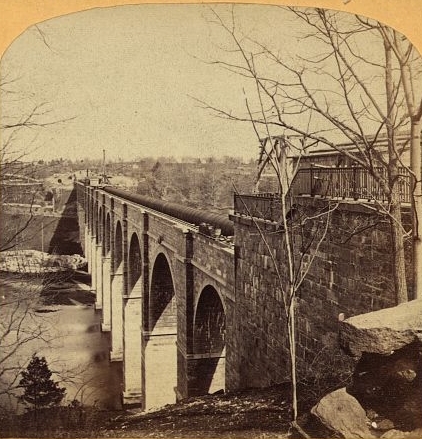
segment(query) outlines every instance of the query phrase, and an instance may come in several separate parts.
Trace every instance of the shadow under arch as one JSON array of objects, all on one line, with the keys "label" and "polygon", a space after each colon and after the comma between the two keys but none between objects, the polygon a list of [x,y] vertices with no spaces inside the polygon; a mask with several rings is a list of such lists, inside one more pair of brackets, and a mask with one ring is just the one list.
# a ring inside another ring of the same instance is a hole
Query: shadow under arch
[{"label": "shadow under arch", "polygon": [[104,247],[104,256],[106,256],[110,253],[111,247],[111,220],[110,213],[107,213],[105,225],[105,229],[104,244],[103,249]]},{"label": "shadow under arch", "polygon": [[114,253],[114,272],[116,273],[122,271],[123,251],[123,236],[121,222],[117,220],[115,231],[114,246],[115,244]]},{"label": "shadow under arch", "polygon": [[[135,287],[143,289],[138,283],[142,273],[142,269],[141,262],[142,264],[141,256],[141,252],[139,239],[137,233],[133,232],[130,240],[128,258],[128,294],[131,294]],[[142,294],[142,291],[139,292]]]},{"label": "shadow under arch", "polygon": [[168,332],[168,330],[176,332],[177,328],[176,302],[175,291],[172,274],[168,260],[164,253],[159,253],[154,262],[151,279],[148,309],[148,331],[152,333],[165,331]]},{"label": "shadow under arch", "polygon": [[100,206],[96,212],[96,238],[96,244],[102,244],[103,239],[102,235],[103,231],[103,208]]},{"label": "shadow under arch", "polygon": [[221,298],[214,286],[206,285],[201,292],[197,305],[194,319],[193,338],[193,350],[196,357],[192,385],[194,395],[199,395],[214,392],[225,388],[225,341],[226,319],[225,311]]}]

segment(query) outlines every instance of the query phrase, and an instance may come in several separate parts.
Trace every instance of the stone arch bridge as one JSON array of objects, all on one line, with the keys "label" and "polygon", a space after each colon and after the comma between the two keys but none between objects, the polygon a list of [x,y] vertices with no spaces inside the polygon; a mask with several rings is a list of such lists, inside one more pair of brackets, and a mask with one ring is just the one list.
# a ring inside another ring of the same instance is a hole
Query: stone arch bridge
[{"label": "stone arch bridge", "polygon": [[[288,379],[289,354],[285,312],[276,284],[274,262],[269,256],[267,247],[273,249],[277,264],[283,269],[283,232],[278,227],[278,197],[269,195],[235,196],[233,215],[225,217],[138,195],[108,186],[101,187],[88,181],[76,183],[81,240],[91,276],[92,288],[96,295],[96,308],[102,312],[102,330],[111,333],[110,361],[123,361],[123,402],[140,404],[146,409],[174,402],[183,398],[217,391],[268,386]],[[313,209],[326,208],[327,200],[336,198],[338,206],[332,213],[324,241],[319,244],[311,243],[302,255],[304,261],[313,260],[296,298],[297,344],[296,350],[299,379],[313,373],[323,373],[327,366],[340,370],[343,365],[338,345],[339,319],[395,305],[390,232],[385,216],[366,195],[360,199],[355,183],[353,193],[317,195],[308,181],[313,171],[302,174],[295,187],[295,205]],[[409,207],[403,204],[404,221],[409,222]],[[411,267],[411,251],[407,245],[406,266]],[[258,232],[257,225],[266,235],[266,246]],[[303,239],[297,231],[293,239]]]},{"label": "stone arch bridge", "polygon": [[127,404],[136,403],[148,408],[174,402],[179,399],[224,389],[225,385],[225,328],[228,303],[234,301],[234,253],[232,241],[222,236],[233,236],[233,225],[228,218],[138,196],[110,187],[99,188],[77,183],[80,223],[84,225],[83,247],[91,276],[92,289],[96,294],[96,308],[102,311],[102,330],[110,332],[111,346],[110,361],[123,361],[123,401]]}]

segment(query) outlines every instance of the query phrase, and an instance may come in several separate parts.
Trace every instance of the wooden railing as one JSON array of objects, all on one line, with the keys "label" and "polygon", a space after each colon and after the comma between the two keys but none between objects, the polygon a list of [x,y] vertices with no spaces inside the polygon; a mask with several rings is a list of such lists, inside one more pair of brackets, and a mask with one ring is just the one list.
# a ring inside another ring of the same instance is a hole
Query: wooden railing
[{"label": "wooden railing", "polygon": [[[359,167],[330,168],[326,167],[311,167],[299,169],[292,182],[290,189],[291,195],[296,196],[305,195],[333,199],[344,199],[361,200],[365,202],[375,201],[386,202],[387,198],[379,183],[365,168]],[[264,194],[242,195],[234,195],[234,209],[237,214],[252,216],[271,220],[281,216],[280,194],[266,193]],[[410,203],[410,174],[406,168],[400,168],[398,182],[399,200],[403,203]],[[380,167],[377,172],[382,175],[386,172]]]}]

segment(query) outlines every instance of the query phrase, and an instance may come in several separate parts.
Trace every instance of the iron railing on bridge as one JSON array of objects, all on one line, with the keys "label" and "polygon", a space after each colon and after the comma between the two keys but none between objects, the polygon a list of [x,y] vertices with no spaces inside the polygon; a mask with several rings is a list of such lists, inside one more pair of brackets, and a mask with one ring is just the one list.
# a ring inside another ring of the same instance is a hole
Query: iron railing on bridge
[{"label": "iron railing on bridge", "polygon": [[[302,195],[317,196],[332,199],[349,199],[367,201],[376,201],[383,202],[387,201],[385,193],[382,189],[380,183],[363,167],[343,167],[345,168],[312,167],[299,169],[292,182],[290,189],[291,195],[296,196]],[[272,220],[280,218],[281,212],[280,194],[268,193],[244,195],[234,195],[234,211],[239,214],[257,217]],[[401,203],[410,203],[410,173],[405,167],[399,169],[398,185],[399,199]],[[385,168],[376,168],[377,172],[381,175],[385,175]]]}]

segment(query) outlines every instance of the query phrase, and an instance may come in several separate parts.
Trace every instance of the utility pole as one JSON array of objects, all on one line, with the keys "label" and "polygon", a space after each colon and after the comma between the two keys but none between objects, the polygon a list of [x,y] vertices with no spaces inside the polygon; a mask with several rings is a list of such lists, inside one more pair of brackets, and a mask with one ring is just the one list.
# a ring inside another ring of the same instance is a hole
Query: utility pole
[{"label": "utility pole", "polygon": [[[42,253],[44,253],[44,214],[43,214],[41,222],[41,243]],[[44,258],[44,255],[43,256]]]},{"label": "utility pole", "polygon": [[108,178],[106,173],[105,160],[105,149],[103,149],[103,156],[102,173],[102,184],[107,184],[109,183]]}]

